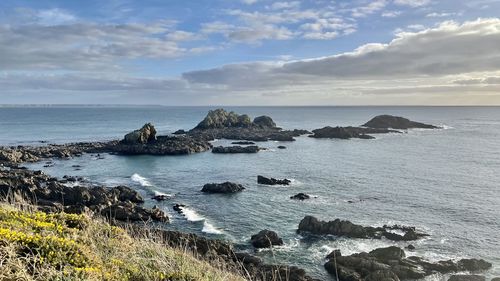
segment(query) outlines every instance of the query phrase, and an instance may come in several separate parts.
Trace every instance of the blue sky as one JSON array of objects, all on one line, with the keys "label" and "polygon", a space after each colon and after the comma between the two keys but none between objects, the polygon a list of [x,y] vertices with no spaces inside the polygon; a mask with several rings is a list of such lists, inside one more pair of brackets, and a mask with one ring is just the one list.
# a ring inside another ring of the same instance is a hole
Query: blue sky
[{"label": "blue sky", "polygon": [[169,105],[212,104],[250,104],[317,105],[332,104],[500,104],[498,76],[500,69],[498,42],[500,34],[500,0],[444,1],[427,0],[283,1],[252,0],[190,1],[120,1],[12,1],[0,1],[0,95],[4,103],[157,103]]}]

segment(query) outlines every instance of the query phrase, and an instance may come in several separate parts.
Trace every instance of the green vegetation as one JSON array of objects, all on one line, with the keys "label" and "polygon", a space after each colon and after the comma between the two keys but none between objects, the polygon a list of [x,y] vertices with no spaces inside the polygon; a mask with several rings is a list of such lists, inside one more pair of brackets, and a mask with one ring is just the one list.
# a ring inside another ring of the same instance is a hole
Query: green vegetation
[{"label": "green vegetation", "polygon": [[78,215],[61,213],[55,214],[48,214],[41,212],[25,210],[8,205],[0,205],[0,280],[169,280],[176,281],[187,280],[245,280],[244,278],[195,258],[192,254],[184,250],[167,247],[155,241],[151,237],[133,238],[123,229],[97,219],[92,219],[86,215]]}]

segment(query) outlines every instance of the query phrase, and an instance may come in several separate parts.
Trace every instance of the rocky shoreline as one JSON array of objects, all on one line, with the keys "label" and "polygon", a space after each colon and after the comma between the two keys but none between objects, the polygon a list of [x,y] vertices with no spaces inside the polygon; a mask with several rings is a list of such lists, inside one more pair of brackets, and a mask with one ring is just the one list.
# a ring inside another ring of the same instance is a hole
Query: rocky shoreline
[{"label": "rocky shoreline", "polygon": [[[0,199],[12,202],[25,202],[36,206],[45,212],[87,213],[106,217],[119,225],[123,224],[130,225],[139,232],[143,227],[133,222],[169,223],[168,215],[156,207],[149,209],[142,206],[144,199],[134,190],[125,186],[106,187],[89,184],[71,177],[60,179],[46,175],[41,171],[32,171],[19,166],[25,162],[34,162],[51,159],[63,159],[80,156],[86,153],[110,153],[124,155],[176,155],[197,153],[210,150],[214,153],[256,153],[261,149],[252,142],[273,140],[280,141],[293,141],[295,137],[311,133],[305,130],[281,130],[268,115],[256,117],[253,121],[246,115],[240,115],[222,110],[209,111],[206,118],[190,131],[179,130],[172,136],[157,136],[155,127],[149,123],[117,140],[107,142],[77,143],[58,145],[0,147]],[[489,269],[492,265],[485,261],[476,259],[463,259],[457,262],[452,261],[428,262],[419,257],[406,257],[405,251],[395,246],[343,257],[339,251],[330,254],[324,266],[329,273],[342,281],[391,281],[417,279],[436,273],[452,273],[466,271],[473,273]],[[288,276],[287,280],[298,281],[314,280],[304,270],[294,266],[266,264],[259,258],[250,254],[236,251],[231,243],[218,240],[212,240],[192,234],[153,228],[149,230],[161,237],[165,244],[175,247],[186,247],[206,260],[221,259],[235,267],[239,272],[250,275],[253,280],[271,280],[277,276]],[[398,226],[375,227],[358,225],[348,221],[337,220],[325,222],[307,215],[298,225],[298,232],[316,235],[333,235],[337,237],[380,239],[396,241],[414,241],[428,235],[417,231],[414,227]],[[436,126],[415,122],[404,118],[384,115],[375,117],[361,127],[327,127],[313,131],[312,138],[358,138],[367,139],[374,138],[368,134],[397,133],[410,128],[436,129]],[[284,241],[272,230],[263,230],[249,239],[254,248],[280,246]],[[225,182],[205,185],[200,192],[209,193],[234,193],[244,191],[244,186],[235,183]],[[220,138],[240,141],[233,144],[250,146],[212,147],[210,141]],[[269,185],[289,185],[291,181],[258,176],[258,183]],[[308,194],[300,193],[290,199],[304,200],[310,198]],[[181,213],[183,205],[177,205],[173,207]],[[158,197],[158,201],[168,198]],[[463,277],[453,277],[458,280]]]}]

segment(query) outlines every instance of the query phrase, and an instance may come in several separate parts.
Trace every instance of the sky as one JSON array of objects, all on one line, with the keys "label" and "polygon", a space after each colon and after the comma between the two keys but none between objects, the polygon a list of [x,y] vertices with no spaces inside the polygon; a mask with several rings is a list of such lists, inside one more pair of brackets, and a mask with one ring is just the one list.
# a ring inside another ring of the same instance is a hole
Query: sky
[{"label": "sky", "polygon": [[107,1],[93,0],[1,0],[0,5],[0,104],[102,104],[193,105],[500,105],[500,0],[356,0],[346,1],[318,0],[296,1],[242,0],[111,0]]}]

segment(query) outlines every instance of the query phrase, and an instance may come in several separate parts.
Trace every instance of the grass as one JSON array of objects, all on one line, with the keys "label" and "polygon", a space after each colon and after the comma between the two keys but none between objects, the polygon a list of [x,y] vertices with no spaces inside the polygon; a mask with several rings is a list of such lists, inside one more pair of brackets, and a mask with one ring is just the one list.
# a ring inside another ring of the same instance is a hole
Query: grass
[{"label": "grass", "polygon": [[132,281],[151,280],[191,281],[198,280],[246,280],[243,277],[223,268],[223,262],[219,268],[197,258],[186,250],[168,247],[145,235],[141,238],[131,237],[126,230],[109,224],[102,220],[83,215],[65,214],[66,213],[50,214],[0,203],[0,280],[128,280]]}]

